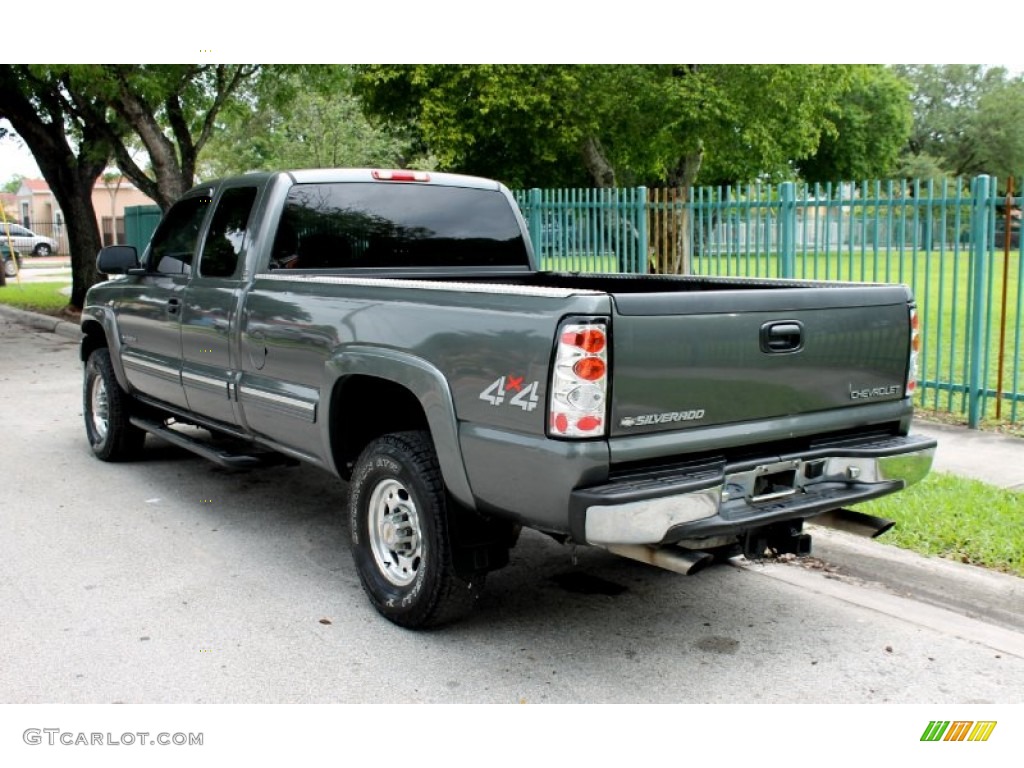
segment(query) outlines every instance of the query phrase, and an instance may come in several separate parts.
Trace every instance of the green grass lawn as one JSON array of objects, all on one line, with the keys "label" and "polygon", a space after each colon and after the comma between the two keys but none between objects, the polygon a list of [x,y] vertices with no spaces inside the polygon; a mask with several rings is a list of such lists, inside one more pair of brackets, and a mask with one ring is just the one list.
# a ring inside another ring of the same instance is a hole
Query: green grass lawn
[{"label": "green grass lawn", "polygon": [[46,314],[57,314],[68,305],[68,296],[60,292],[69,286],[67,282],[29,282],[18,284],[14,278],[8,278],[7,285],[0,289],[0,303],[21,309],[37,311]]},{"label": "green grass lawn", "polygon": [[981,482],[943,473],[933,473],[918,484],[900,493],[857,506],[859,511],[896,521],[896,526],[881,537],[880,541],[927,555],[937,555],[954,561],[975,564],[1024,577],[1024,494],[997,488]]}]

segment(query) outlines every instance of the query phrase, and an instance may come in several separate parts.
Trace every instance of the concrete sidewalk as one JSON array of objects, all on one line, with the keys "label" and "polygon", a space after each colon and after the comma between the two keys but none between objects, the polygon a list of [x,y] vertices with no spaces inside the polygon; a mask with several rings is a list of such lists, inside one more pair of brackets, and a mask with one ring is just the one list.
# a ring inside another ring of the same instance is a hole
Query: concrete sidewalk
[{"label": "concrete sidewalk", "polygon": [[1000,487],[1024,492],[1024,439],[995,433],[969,429],[962,427],[932,423],[917,420],[912,429],[914,433],[935,438],[938,442],[933,470],[973,478]]}]

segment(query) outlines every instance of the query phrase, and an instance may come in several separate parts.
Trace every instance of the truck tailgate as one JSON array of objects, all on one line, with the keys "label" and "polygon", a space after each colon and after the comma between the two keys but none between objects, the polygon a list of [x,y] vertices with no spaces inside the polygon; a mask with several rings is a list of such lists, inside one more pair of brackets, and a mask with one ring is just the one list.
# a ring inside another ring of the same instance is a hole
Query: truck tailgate
[{"label": "truck tailgate", "polygon": [[909,294],[903,286],[786,287],[695,293],[625,293],[613,296],[611,435],[616,437],[765,419],[901,399],[904,395],[910,337]]}]

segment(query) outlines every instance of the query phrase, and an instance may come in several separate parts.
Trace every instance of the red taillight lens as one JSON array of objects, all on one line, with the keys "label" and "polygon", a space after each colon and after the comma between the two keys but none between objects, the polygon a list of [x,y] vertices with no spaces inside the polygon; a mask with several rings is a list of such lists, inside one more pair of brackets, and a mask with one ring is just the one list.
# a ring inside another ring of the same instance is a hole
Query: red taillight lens
[{"label": "red taillight lens", "polygon": [[600,427],[602,423],[602,418],[595,416],[586,416],[579,419],[576,423],[577,429],[584,431],[592,431]]},{"label": "red taillight lens", "polygon": [[586,381],[593,382],[599,380],[605,375],[606,369],[605,361],[598,357],[586,357],[577,361],[573,366],[574,373],[580,378]]},{"label": "red taillight lens", "polygon": [[562,334],[562,343],[580,348],[585,352],[592,355],[600,352],[606,347],[606,336],[604,332],[598,329],[589,328],[581,331],[571,331]]},{"label": "red taillight lens", "polygon": [[909,356],[907,368],[907,380],[905,386],[905,396],[912,396],[916,390],[916,381],[918,374],[918,360],[921,347],[921,339],[919,319],[915,308],[910,308],[910,327],[911,327]]}]

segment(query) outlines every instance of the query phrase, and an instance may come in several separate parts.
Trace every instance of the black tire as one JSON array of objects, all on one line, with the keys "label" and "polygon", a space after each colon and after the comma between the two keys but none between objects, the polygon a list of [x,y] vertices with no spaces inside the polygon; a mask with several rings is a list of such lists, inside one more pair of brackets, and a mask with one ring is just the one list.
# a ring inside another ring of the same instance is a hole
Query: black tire
[{"label": "black tire", "polygon": [[379,613],[397,625],[416,629],[442,625],[461,617],[470,611],[482,587],[483,575],[475,576],[471,582],[461,579],[455,571],[449,538],[445,489],[432,442],[427,432],[401,432],[385,435],[371,442],[357,460],[350,483],[348,509],[353,557],[365,592]]},{"label": "black tire", "polygon": [[33,250],[34,255],[41,257],[50,256],[52,252],[51,248],[48,244],[42,243],[38,243]]},{"label": "black tire", "polygon": [[131,398],[120,386],[114,373],[108,349],[100,347],[91,353],[85,365],[83,391],[83,410],[87,435],[94,454],[102,460],[114,462],[138,458],[142,450],[146,432],[129,422]]},{"label": "black tire", "polygon": [[9,260],[5,259],[3,262],[4,273],[6,277],[16,277],[18,273],[19,269],[17,262],[14,258]]}]

